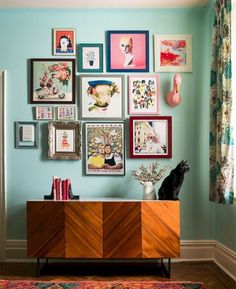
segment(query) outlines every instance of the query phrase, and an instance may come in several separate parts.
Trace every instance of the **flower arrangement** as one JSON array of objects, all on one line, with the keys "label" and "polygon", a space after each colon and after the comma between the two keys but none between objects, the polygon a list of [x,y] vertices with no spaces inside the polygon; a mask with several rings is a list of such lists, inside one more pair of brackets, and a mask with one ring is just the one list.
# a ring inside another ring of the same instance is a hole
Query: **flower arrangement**
[{"label": "flower arrangement", "polygon": [[143,184],[146,182],[151,182],[154,184],[161,179],[166,175],[166,171],[170,167],[166,166],[158,171],[158,170],[159,165],[157,161],[154,162],[147,166],[145,166],[142,164],[138,170],[132,170],[132,176],[142,184]]}]

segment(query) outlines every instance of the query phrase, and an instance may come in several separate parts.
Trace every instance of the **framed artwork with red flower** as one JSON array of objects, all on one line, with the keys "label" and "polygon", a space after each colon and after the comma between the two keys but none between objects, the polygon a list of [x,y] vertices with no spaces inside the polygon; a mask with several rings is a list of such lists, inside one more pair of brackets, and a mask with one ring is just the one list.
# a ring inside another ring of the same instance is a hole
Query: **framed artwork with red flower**
[{"label": "framed artwork with red flower", "polygon": [[141,117],[130,117],[130,158],[172,158],[172,116],[143,116]]},{"label": "framed artwork with red flower", "polygon": [[192,35],[154,35],[154,46],[155,68],[155,72],[192,72]]}]

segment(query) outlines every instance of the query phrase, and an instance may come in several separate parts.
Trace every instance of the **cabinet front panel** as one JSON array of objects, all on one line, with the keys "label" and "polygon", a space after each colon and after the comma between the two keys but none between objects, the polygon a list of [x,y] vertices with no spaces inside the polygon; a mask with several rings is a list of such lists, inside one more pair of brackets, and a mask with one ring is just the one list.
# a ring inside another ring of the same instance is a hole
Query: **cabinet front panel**
[{"label": "cabinet front panel", "polygon": [[148,201],[150,202],[142,202],[141,209],[142,207],[142,249],[144,258],[163,258],[180,257],[180,232],[179,209],[179,201],[158,201],[154,202]]},{"label": "cabinet front panel", "polygon": [[27,242],[28,256],[33,257],[64,257],[65,253],[64,244],[65,240],[64,235],[64,208],[63,203],[59,202],[39,202],[34,201],[30,202],[27,202]]},{"label": "cabinet front panel", "polygon": [[140,212],[141,206],[139,202],[104,202],[103,205],[104,236],[104,258],[142,258],[141,245],[141,216]]},{"label": "cabinet front panel", "polygon": [[103,248],[102,244],[103,240],[102,212],[102,202],[82,202],[69,202],[65,203],[65,228],[66,232],[65,236],[66,258],[103,258]]}]

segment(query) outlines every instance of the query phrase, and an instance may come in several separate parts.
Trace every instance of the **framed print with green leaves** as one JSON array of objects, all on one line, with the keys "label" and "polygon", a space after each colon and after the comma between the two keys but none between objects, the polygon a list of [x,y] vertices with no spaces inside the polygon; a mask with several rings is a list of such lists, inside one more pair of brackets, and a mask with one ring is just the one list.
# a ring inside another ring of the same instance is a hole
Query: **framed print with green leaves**
[{"label": "framed print with green leaves", "polygon": [[82,72],[92,72],[90,73],[99,72],[103,72],[103,44],[99,44],[83,43],[84,44],[79,44],[79,57],[78,55],[79,63],[79,71]]}]

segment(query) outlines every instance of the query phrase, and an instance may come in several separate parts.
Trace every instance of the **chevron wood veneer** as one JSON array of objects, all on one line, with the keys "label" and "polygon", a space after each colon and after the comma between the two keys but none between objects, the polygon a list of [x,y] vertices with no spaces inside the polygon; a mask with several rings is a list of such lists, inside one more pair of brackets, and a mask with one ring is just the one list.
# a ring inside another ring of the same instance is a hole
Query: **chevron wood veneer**
[{"label": "chevron wood veneer", "polygon": [[104,258],[142,258],[141,233],[141,217],[140,210],[141,202],[104,202],[103,207],[104,236]]},{"label": "chevron wood veneer", "polygon": [[174,201],[159,201],[157,202],[142,202],[141,206],[142,222],[142,250],[144,258],[163,258],[180,257],[180,232],[179,209],[179,202]]},{"label": "chevron wood veneer", "polygon": [[109,259],[116,258],[166,258],[179,257],[180,253],[180,234],[179,201],[130,201],[106,202],[66,201],[27,201],[27,238],[28,256],[42,258],[105,258]]}]

